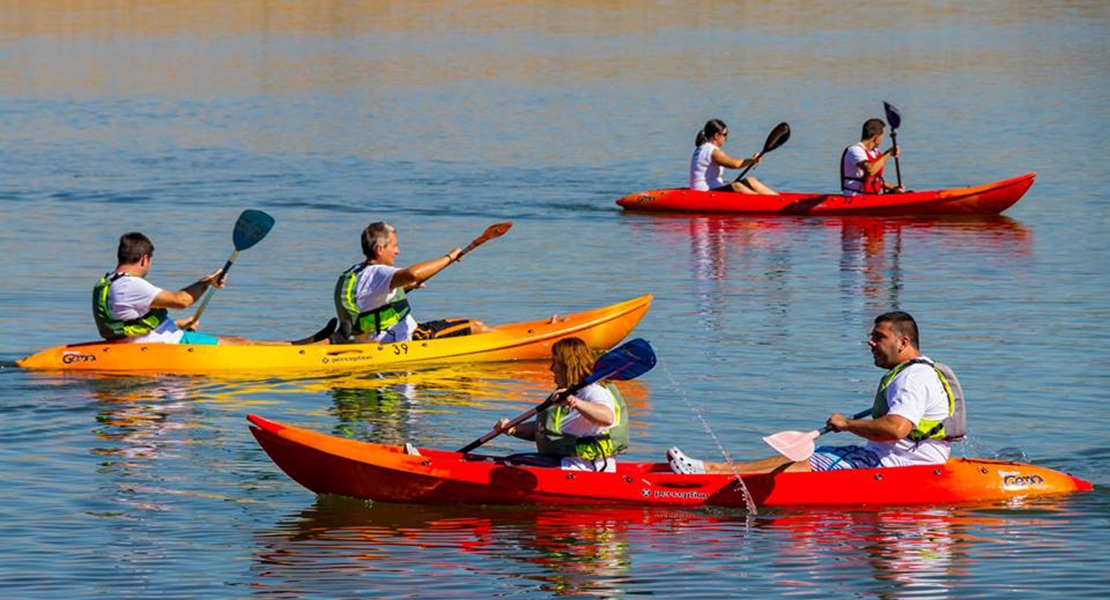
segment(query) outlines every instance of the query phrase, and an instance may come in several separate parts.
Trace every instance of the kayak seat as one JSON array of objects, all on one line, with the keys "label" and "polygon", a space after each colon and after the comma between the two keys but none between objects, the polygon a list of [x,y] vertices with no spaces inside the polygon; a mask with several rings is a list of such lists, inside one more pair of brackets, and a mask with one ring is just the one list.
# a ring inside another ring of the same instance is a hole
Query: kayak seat
[{"label": "kayak seat", "polygon": [[549,468],[561,468],[561,457],[536,453],[521,453],[510,455],[505,457],[506,462],[513,465]]}]

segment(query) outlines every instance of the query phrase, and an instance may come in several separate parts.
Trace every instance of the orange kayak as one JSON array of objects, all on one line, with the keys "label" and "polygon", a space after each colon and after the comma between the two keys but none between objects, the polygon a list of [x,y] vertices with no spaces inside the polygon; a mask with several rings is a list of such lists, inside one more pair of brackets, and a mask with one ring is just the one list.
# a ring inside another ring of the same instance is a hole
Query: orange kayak
[{"label": "orange kayak", "polygon": [[617,204],[628,211],[661,212],[733,213],[804,215],[891,215],[914,216],[969,215],[996,215],[1013,205],[1021,198],[1034,182],[1035,173],[1029,173],[1019,177],[978,186],[940,190],[891,194],[849,196],[811,193],[785,193],[778,195],[753,195],[684,189],[663,189],[632,193],[617,200]]},{"label": "orange kayak", "polygon": [[[419,455],[406,454],[400,447],[368,443],[318,433],[270,421],[256,415],[248,415],[252,434],[271,459],[290,477],[316,494],[334,494],[375,501],[426,504],[578,504],[597,505],[642,504],[685,507],[706,506],[745,508],[743,493],[733,476],[718,474],[684,475],[672,473],[667,463],[619,462],[616,473],[577,472],[508,464],[503,458],[421,449]],[[1090,483],[1064,473],[1027,464],[979,459],[952,459],[942,465],[800,473],[742,475],[743,481],[758,507],[847,506],[879,506],[1003,501],[1092,490]]]},{"label": "orange kayak", "polygon": [[617,344],[632,331],[649,309],[653,296],[647,295],[605,307],[565,316],[553,323],[549,319],[497,326],[487,333],[439,339],[380,344],[304,345],[210,346],[198,345],[92,342],[52,347],[17,361],[16,365],[25,369],[55,371],[186,374],[243,373],[263,372],[289,374],[304,374],[379,370],[416,363],[465,363],[549,358],[551,345],[560,339],[573,336],[581,338],[593,349],[609,349]]}]

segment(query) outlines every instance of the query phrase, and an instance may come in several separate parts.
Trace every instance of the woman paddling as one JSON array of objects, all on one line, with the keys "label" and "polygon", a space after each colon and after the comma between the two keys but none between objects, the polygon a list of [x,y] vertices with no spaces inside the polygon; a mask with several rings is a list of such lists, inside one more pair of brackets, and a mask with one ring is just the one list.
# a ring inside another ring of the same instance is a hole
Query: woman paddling
[{"label": "woman paddling", "polygon": [[726,184],[723,177],[723,168],[741,169],[759,163],[761,158],[759,152],[749,159],[734,159],[721,149],[726,142],[729,134],[728,126],[718,118],[707,121],[702,131],[698,133],[695,141],[696,149],[691,158],[690,171],[690,189],[702,191],[715,191],[751,194],[778,195],[776,192],[751,176]]},{"label": "woman paddling", "polygon": [[[600,381],[589,385],[538,413],[536,420],[508,428],[509,419],[500,419],[493,427],[511,436],[535,442],[538,452],[534,454],[520,454],[509,457],[513,463],[537,466],[559,466],[563,469],[614,472],[616,468],[615,455],[626,448],[628,443],[628,416],[625,404],[612,382]],[[578,384],[591,375],[595,359],[583,340],[571,337],[558,341],[552,347],[551,371],[559,393]]]}]

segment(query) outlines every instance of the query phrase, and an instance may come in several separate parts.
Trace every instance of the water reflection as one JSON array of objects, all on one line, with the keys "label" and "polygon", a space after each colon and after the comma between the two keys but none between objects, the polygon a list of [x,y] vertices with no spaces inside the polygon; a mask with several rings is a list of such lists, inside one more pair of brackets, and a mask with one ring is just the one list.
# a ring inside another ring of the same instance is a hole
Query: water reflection
[{"label": "water reflection", "polygon": [[763,290],[768,306],[787,306],[792,302],[793,286],[804,286],[805,278],[794,271],[811,267],[814,259],[810,254],[796,260],[790,249],[798,247],[813,247],[815,252],[824,251],[827,232],[839,235],[840,296],[853,312],[868,314],[901,307],[907,267],[905,257],[954,255],[958,261],[978,261],[986,266],[1013,266],[1015,259],[1032,260],[1033,232],[1019,221],[1004,216],[936,219],[855,217],[810,219],[787,217],[749,217],[721,215],[653,215],[649,217],[629,216],[626,221],[634,234],[661,248],[688,247],[688,266],[699,310],[709,331],[722,331],[722,316],[736,288],[728,281]]},{"label": "water reflection", "polygon": [[863,298],[865,305],[858,308],[858,314],[866,314],[901,308],[905,274],[903,264],[904,237],[913,241],[913,252],[920,253],[920,246],[931,246],[929,256],[941,257],[954,252],[959,254],[958,261],[1003,261],[1012,264],[1019,259],[1029,259],[1032,255],[1033,234],[1023,223],[1007,217],[999,216],[989,218],[957,219],[901,219],[847,218],[830,220],[825,225],[840,229],[841,248],[840,269],[841,278],[840,293],[846,305],[852,304],[852,298]]},{"label": "water reflection", "polygon": [[[524,591],[561,595],[625,596],[645,588],[658,591],[657,576],[669,580],[668,597],[700,597],[712,589],[740,587],[818,597],[866,594],[884,598],[948,598],[967,588],[977,564],[972,549],[1006,537],[1019,521],[1021,530],[1051,525],[1029,509],[1050,513],[1059,510],[1052,501],[1014,511],[1000,506],[885,509],[873,512],[815,511],[769,514],[753,519],[734,511],[664,510],[641,507],[437,507],[367,503],[338,497],[319,497],[312,506],[290,515],[255,536],[254,567],[259,594],[300,589],[341,596],[362,577],[370,580],[385,594],[402,592],[415,576],[428,576],[421,584],[422,593],[437,594],[441,579],[425,572],[432,554],[436,572],[457,579],[451,595],[485,596]],[[488,574],[513,572],[511,580],[489,579]]]},{"label": "water reflection", "polygon": [[[554,389],[546,363],[533,361],[507,365],[451,366],[425,371],[384,373],[323,379],[316,382],[309,389],[323,389],[332,399],[331,412],[337,421],[331,431],[335,435],[386,444],[414,443],[421,446],[459,440],[429,439],[429,435],[438,435],[436,424],[443,410],[504,404],[512,405],[504,408],[505,414],[519,412],[543,400]],[[634,429],[642,427],[642,420],[650,410],[649,389],[641,381],[623,381],[619,385],[625,400],[640,422],[631,424]]]},{"label": "water reflection", "polygon": [[[320,497],[312,507],[291,515],[256,537],[255,564],[259,593],[266,595],[278,590],[313,590],[342,595],[344,586],[357,577],[371,577],[382,594],[404,588],[428,561],[427,553],[434,553],[437,573],[478,576],[479,581],[456,581],[451,596],[472,595],[487,597],[506,584],[493,578],[482,581],[482,576],[507,571],[502,563],[509,562],[515,578],[532,582],[526,586],[516,582],[510,586],[518,592],[524,589],[557,595],[625,596],[634,577],[632,549],[645,545],[666,548],[690,533],[726,549],[720,536],[721,524],[733,523],[737,517],[721,517],[703,512],[620,507],[598,508],[556,507],[430,507],[414,505],[369,504],[337,497]],[[428,587],[421,580],[421,593],[435,594],[435,581]]]},{"label": "water reflection", "polygon": [[781,566],[809,564],[814,571],[823,572],[831,570],[830,558],[836,556],[835,573],[820,573],[821,578],[828,577],[830,586],[847,586],[854,579],[879,582],[877,593],[880,598],[925,597],[949,597],[954,583],[958,581],[971,539],[970,525],[990,525],[989,519],[976,519],[960,516],[947,509],[923,509],[902,511],[852,512],[813,511],[761,520],[759,527],[786,533],[789,542],[772,561]]}]

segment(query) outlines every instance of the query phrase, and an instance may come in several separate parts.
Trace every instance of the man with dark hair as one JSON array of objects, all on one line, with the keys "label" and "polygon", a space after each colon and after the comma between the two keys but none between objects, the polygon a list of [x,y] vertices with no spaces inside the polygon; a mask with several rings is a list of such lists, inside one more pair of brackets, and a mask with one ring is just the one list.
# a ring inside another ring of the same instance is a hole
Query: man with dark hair
[{"label": "man with dark hair", "polygon": [[375,222],[366,227],[359,238],[365,260],[347,269],[338,279],[334,293],[334,298],[341,332],[332,338],[334,342],[360,341],[399,342],[414,339],[427,339],[485,332],[491,329],[479,321],[456,319],[433,321],[418,324],[411,314],[406,292],[423,286],[423,282],[460,259],[463,250],[456,247],[441,257],[403,268],[395,267],[394,262],[400,252],[395,228],[384,222]]},{"label": "man with dark hair", "polygon": [[724,463],[709,463],[689,458],[677,448],[672,448],[667,455],[673,470],[680,473],[725,472],[755,473],[789,471],[809,471],[937,464],[946,462],[950,454],[950,441],[962,437],[966,428],[962,392],[951,371],[921,354],[918,345],[918,327],[912,316],[905,312],[895,311],[876,316],[868,343],[876,366],[888,370],[881,379],[874,398],[871,418],[851,419],[835,412],[825,423],[836,432],[846,431],[868,440],[864,446],[819,446],[808,460],[795,462],[783,455],[731,466]]},{"label": "man with dark hair", "polygon": [[884,167],[890,155],[899,156],[899,151],[894,147],[882,152],[877,150],[883,139],[885,123],[881,119],[873,118],[867,120],[862,126],[861,141],[846,148],[842,154],[840,167],[841,187],[842,193],[846,195],[879,194],[886,192],[905,192],[903,187],[886,183],[882,175]]},{"label": "man with dark hair", "polygon": [[201,344],[219,344],[219,338],[194,331],[198,323],[191,317],[176,321],[170,318],[168,309],[184,309],[194,304],[209,287],[223,287],[218,270],[176,292],[162,289],[150,283],[145,279],[151,269],[154,247],[149,238],[140,232],[130,232],[121,236],[117,252],[117,265],[114,270],[105,274],[94,287],[92,302],[94,316],[100,335],[108,340],[123,340],[134,342]]}]

